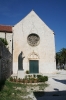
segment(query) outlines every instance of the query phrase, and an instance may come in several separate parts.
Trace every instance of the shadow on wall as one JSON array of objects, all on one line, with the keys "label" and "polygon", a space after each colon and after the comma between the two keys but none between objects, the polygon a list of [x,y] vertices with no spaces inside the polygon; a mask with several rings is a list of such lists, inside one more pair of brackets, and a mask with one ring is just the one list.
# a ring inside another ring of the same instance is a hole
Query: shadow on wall
[{"label": "shadow on wall", "polygon": [[6,79],[2,79],[0,82],[0,92],[2,90],[5,84]]},{"label": "shadow on wall", "polygon": [[[37,100],[55,100],[56,99],[57,100],[66,100],[66,91],[55,91],[49,92],[39,91],[35,91],[37,92],[33,92],[33,93]],[[60,99],[60,97],[63,97],[63,99],[62,98]],[[54,99],[54,98],[55,98],[55,99]]]}]

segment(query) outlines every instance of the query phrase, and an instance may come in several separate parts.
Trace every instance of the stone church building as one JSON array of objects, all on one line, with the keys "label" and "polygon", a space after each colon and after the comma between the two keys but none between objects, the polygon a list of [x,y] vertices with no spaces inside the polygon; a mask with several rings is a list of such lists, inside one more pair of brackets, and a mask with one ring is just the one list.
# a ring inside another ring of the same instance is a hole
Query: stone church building
[{"label": "stone church building", "polygon": [[[30,73],[54,73],[56,72],[56,68],[55,51],[55,45],[54,32],[42,21],[36,13],[32,10],[28,15],[19,22],[12,27],[13,26],[8,26],[0,25],[0,37],[5,38],[6,38],[8,42],[8,47],[11,54],[12,52],[13,56],[13,73],[17,73],[19,69],[20,70],[23,70],[25,73],[27,69]],[[18,60],[21,59],[21,61]],[[21,65],[22,67],[22,68],[20,67]],[[20,57],[22,58],[19,58]]]}]

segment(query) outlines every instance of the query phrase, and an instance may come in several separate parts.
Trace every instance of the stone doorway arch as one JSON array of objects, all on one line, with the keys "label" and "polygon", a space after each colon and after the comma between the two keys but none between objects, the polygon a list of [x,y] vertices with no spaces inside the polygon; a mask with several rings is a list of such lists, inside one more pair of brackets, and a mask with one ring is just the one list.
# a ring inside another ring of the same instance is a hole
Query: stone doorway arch
[{"label": "stone doorway arch", "polygon": [[33,51],[33,52],[29,54],[28,59],[31,60],[39,60],[39,55]]},{"label": "stone doorway arch", "polygon": [[29,72],[32,73],[39,73],[39,58],[38,54],[33,51],[29,56],[28,58],[29,60]]}]

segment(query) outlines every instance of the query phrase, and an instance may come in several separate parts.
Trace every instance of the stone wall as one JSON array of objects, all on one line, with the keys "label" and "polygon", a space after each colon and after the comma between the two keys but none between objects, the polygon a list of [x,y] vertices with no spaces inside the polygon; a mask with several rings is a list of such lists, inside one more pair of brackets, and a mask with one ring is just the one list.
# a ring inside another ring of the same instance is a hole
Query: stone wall
[{"label": "stone wall", "polygon": [[[29,61],[35,59],[33,60],[38,60],[39,62],[39,73],[55,73],[56,71],[56,67],[55,52],[55,41],[54,32],[40,19],[34,11],[31,12],[22,20],[13,27],[13,34],[14,32],[13,39],[13,47],[14,45],[13,54],[13,73],[17,73],[18,67],[18,57],[21,51],[23,52],[24,57],[25,57],[23,61],[23,65],[24,71],[29,70]],[[39,45],[35,46],[34,47],[29,45],[27,39],[27,37],[31,34],[33,33],[37,34],[40,38],[40,42]],[[38,55],[35,57],[33,56]],[[37,58],[39,59],[36,59]]]},{"label": "stone wall", "polygon": [[12,73],[12,55],[3,43],[0,41],[0,80],[7,79]]}]

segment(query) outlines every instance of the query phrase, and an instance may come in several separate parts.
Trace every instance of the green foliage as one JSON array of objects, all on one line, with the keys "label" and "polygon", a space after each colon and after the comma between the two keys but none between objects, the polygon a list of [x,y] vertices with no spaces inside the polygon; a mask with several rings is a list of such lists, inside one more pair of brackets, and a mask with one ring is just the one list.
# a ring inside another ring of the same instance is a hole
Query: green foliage
[{"label": "green foliage", "polygon": [[28,75],[28,76],[30,80],[30,75]]},{"label": "green foliage", "polygon": [[12,79],[15,81],[13,82],[16,82],[16,78]]},{"label": "green foliage", "polygon": [[26,74],[29,74],[29,72],[30,71],[26,70]]},{"label": "green foliage", "polygon": [[[48,77],[47,76],[37,75],[37,78],[35,74],[35,76],[29,75],[27,76],[26,74],[25,78],[21,79],[21,78],[16,79],[18,78],[14,78],[10,77],[10,81],[12,82],[13,80],[13,82],[26,83],[35,83],[48,81]],[[36,77],[36,78],[35,79],[35,77]]]},{"label": "green foliage", "polygon": [[[30,93],[34,91],[35,87],[38,87],[38,89],[42,90],[40,89],[44,90],[47,85],[45,83],[37,84],[21,84],[17,82],[12,82],[6,81],[3,88],[0,92],[0,100],[32,100],[32,99],[28,97],[29,98],[25,98],[25,97],[30,94]],[[27,90],[27,89],[30,89],[28,93]],[[22,98],[23,96],[24,98]],[[33,80],[33,79],[32,78],[32,80]],[[32,90],[32,91],[31,92],[31,90]]]},{"label": "green foliage", "polygon": [[21,79],[19,77],[18,82],[21,82]]},{"label": "green foliage", "polygon": [[61,64],[59,65],[66,64],[66,48],[62,48],[59,52],[56,53],[56,64],[60,63],[58,64]]},{"label": "green foliage", "polygon": [[47,76],[37,75],[37,76],[39,82],[43,82],[48,81],[48,77]]},{"label": "green foliage", "polygon": [[3,45],[8,45],[8,43],[6,39],[2,38],[0,38],[0,42],[1,41],[5,44]]},{"label": "green foliage", "polygon": [[31,83],[34,83],[34,78],[29,79],[33,82]]},{"label": "green foliage", "polygon": [[48,76],[44,76],[45,81],[48,81]]},{"label": "green foliage", "polygon": [[34,73],[33,77],[36,78],[36,75]]},{"label": "green foliage", "polygon": [[37,75],[37,79],[38,78],[42,77],[42,75]]},{"label": "green foliage", "polygon": [[10,81],[13,81],[13,77],[10,77]]}]

